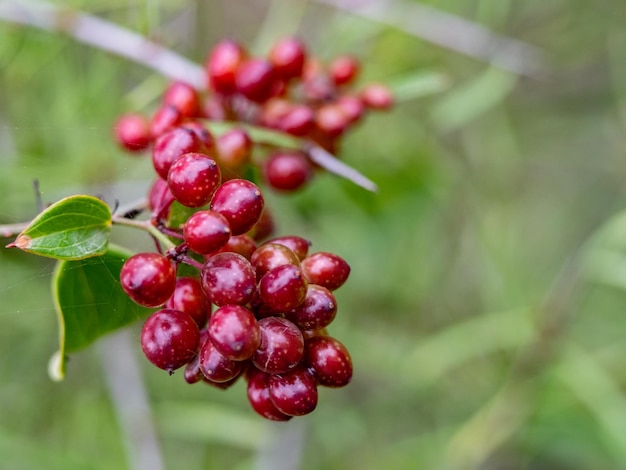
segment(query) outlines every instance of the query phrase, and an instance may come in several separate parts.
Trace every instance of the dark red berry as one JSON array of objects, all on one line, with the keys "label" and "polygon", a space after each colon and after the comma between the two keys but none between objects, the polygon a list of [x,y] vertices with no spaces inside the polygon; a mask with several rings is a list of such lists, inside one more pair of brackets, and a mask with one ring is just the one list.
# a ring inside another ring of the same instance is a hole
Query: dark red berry
[{"label": "dark red berry", "polygon": [[207,384],[219,389],[225,390],[233,386],[239,379],[243,374],[246,368],[247,363],[244,362],[239,372],[235,376],[228,380],[221,382],[216,382],[209,379],[203,375],[203,381]]},{"label": "dark red berry", "polygon": [[335,58],[331,63],[329,67],[329,73],[333,82],[337,85],[344,85],[354,81],[354,80],[358,74],[360,67],[358,59],[349,55],[344,55]]},{"label": "dark red berry", "polygon": [[252,255],[257,248],[257,244],[249,235],[243,234],[244,235],[231,236],[226,244],[218,251],[223,252],[233,252],[239,254],[249,260],[250,260]]},{"label": "dark red berry", "polygon": [[383,84],[373,83],[364,87],[360,94],[362,100],[365,106],[372,109],[381,110],[386,110],[392,107],[394,103],[394,97],[389,87]]},{"label": "dark red berry", "polygon": [[235,81],[237,70],[244,61],[246,56],[246,52],[240,45],[233,41],[229,40],[225,40],[218,43],[212,50],[206,64],[207,73],[209,81],[209,87],[219,93],[229,94],[234,92],[236,88]]},{"label": "dark red berry", "polygon": [[194,384],[200,382],[204,377],[200,369],[199,364],[199,354],[196,354],[192,360],[187,363],[184,372],[184,377],[185,381],[189,384]]},{"label": "dark red berry", "polygon": [[251,263],[255,269],[256,273],[257,279],[261,279],[262,276],[269,271],[279,266],[287,264],[292,264],[298,266],[300,264],[298,256],[289,248],[281,244],[268,243],[264,244],[255,251],[250,259]]},{"label": "dark red berry", "polygon": [[253,58],[248,60],[241,65],[237,71],[236,78],[236,85],[237,91],[250,100],[259,103],[265,102],[274,95],[275,78],[275,74],[271,63],[266,60],[257,58]]},{"label": "dark red berry", "polygon": [[143,116],[136,114],[127,114],[120,117],[114,126],[115,136],[119,144],[127,150],[131,152],[140,152],[149,146],[153,140],[148,121]]},{"label": "dark red berry", "polygon": [[280,151],[271,155],[265,164],[264,169],[264,175],[267,183],[275,189],[287,192],[297,190],[306,184],[313,175],[313,169],[308,159],[303,153],[294,151]]},{"label": "dark red berry", "polygon": [[182,126],[181,128],[176,128],[164,134],[157,139],[153,148],[152,157],[153,165],[157,173],[162,179],[167,180],[170,168],[174,162],[184,154],[192,152],[200,152],[204,150],[203,146],[201,142],[193,131]]},{"label": "dark red berry", "polygon": [[171,373],[193,359],[197,352],[200,335],[196,322],[186,313],[171,309],[162,309],[152,314],[144,324],[141,334],[141,347],[148,360],[158,367]]},{"label": "dark red berry", "polygon": [[195,320],[199,327],[203,327],[206,323],[211,313],[211,305],[207,300],[199,280],[191,277],[180,277],[176,279],[176,284],[174,292],[165,305],[166,308],[178,310],[185,312]]},{"label": "dark red berry", "polygon": [[215,152],[215,141],[214,137],[208,129],[201,123],[197,121],[187,121],[180,126],[192,131],[196,136],[200,142],[203,149],[204,149],[204,153],[211,155]]},{"label": "dark red berry", "polygon": [[199,365],[203,375],[212,382],[220,383],[230,381],[239,375],[243,368],[244,362],[234,361],[226,357],[217,350],[209,337],[200,347],[199,357]]},{"label": "dark red berry", "polygon": [[221,248],[228,242],[231,233],[227,220],[219,213],[212,211],[198,211],[191,215],[184,224],[183,231],[183,236],[185,241],[190,249],[195,252],[202,255],[207,255],[215,252]]},{"label": "dark red berry", "polygon": [[171,192],[179,203],[188,207],[200,207],[208,203],[221,182],[221,173],[216,162],[205,154],[199,153],[185,153],[172,164],[168,173],[168,185]]},{"label": "dark red berry", "polygon": [[211,209],[222,214],[229,222],[233,236],[245,233],[253,227],[259,219],[263,210],[264,200],[260,190],[255,184],[247,180],[241,179],[234,179],[225,182],[217,189],[211,201]]},{"label": "dark red berry", "polygon": [[304,65],[306,56],[306,51],[302,42],[295,38],[289,37],[280,40],[273,46],[269,54],[269,59],[278,75],[286,80],[298,77],[302,75]]},{"label": "dark red berry", "polygon": [[142,306],[153,307],[163,305],[174,292],[176,283],[176,272],[172,263],[164,256],[157,253],[140,253],[130,257],[123,265],[120,274],[120,282],[123,289],[131,299]]},{"label": "dark red berry", "polygon": [[304,363],[320,385],[331,387],[342,387],[348,384],[351,380],[353,372],[353,368],[351,358],[348,351],[342,343],[332,337],[326,336],[316,336],[306,340],[305,344]]},{"label": "dark red berry", "polygon": [[271,309],[276,312],[287,312],[299,306],[304,301],[307,290],[307,282],[304,277],[300,267],[290,264],[286,264],[275,268],[266,273],[260,280],[258,288],[261,301]]},{"label": "dark red berry", "polygon": [[355,123],[360,120],[365,110],[362,100],[354,96],[345,95],[339,98],[336,102],[337,106],[339,106],[343,112],[348,122],[351,124]]},{"label": "dark red berry", "polygon": [[301,237],[297,236],[285,236],[281,237],[277,237],[267,241],[266,244],[277,244],[285,246],[289,248],[297,255],[300,260],[304,259],[308,255],[308,251],[311,245],[311,242]]},{"label": "dark red berry", "polygon": [[241,129],[231,129],[218,137],[216,143],[217,157],[218,161],[223,168],[231,170],[240,170],[240,168],[249,162],[252,150],[253,143],[247,132]]},{"label": "dark red berry", "polygon": [[213,121],[223,121],[228,119],[230,115],[229,110],[222,95],[211,95],[205,100],[204,105],[204,115],[209,119]]},{"label": "dark red berry", "polygon": [[257,321],[252,313],[247,309],[238,305],[226,305],[217,309],[212,315],[210,319],[208,328],[211,339],[218,351],[228,358],[237,361],[242,361],[248,359],[254,354],[260,343],[260,330]]},{"label": "dark red berry", "polygon": [[187,83],[176,81],[169,85],[164,95],[164,104],[173,106],[178,109],[183,116],[188,117],[195,117],[199,115],[200,111],[200,100],[197,91]]},{"label": "dark red berry", "polygon": [[340,287],[348,278],[350,271],[350,267],[344,259],[332,253],[324,252],[319,252],[311,255],[301,261],[301,267],[305,277],[309,283],[323,286],[332,291]]},{"label": "dark red berry", "polygon": [[344,132],[350,124],[349,119],[342,107],[335,103],[329,103],[321,106],[316,110],[315,121],[318,128],[325,134],[332,138],[336,138]]},{"label": "dark red berry", "polygon": [[317,385],[312,375],[306,369],[300,368],[287,373],[271,375],[269,379],[269,390],[270,398],[272,402],[280,412],[290,416],[301,416],[310,413],[317,407],[318,397]]},{"label": "dark red berry", "polygon": [[287,111],[278,123],[276,127],[289,134],[297,136],[304,136],[308,134],[314,125],[315,119],[315,113],[311,108],[305,105],[294,105]]},{"label": "dark red berry", "polygon": [[304,302],[295,309],[287,314],[287,318],[303,330],[318,330],[326,327],[334,320],[337,310],[336,300],[331,291],[321,286],[310,284],[308,288]]},{"label": "dark red berry", "polygon": [[[159,177],[157,177],[150,189],[149,192],[148,202],[150,210],[154,213],[158,214],[164,207],[168,206],[173,202],[174,198],[170,191],[166,181]],[[165,218],[168,214],[164,214]]]},{"label": "dark red berry", "polygon": [[264,372],[271,373],[284,373],[294,368],[301,360],[303,356],[304,346],[304,340],[302,334],[297,326],[291,322],[281,317],[269,317],[258,320],[261,336],[261,341],[259,346],[252,358],[253,364],[259,369]]},{"label": "dark red berry", "polygon": [[202,285],[205,293],[213,304],[220,306],[231,304],[243,305],[250,301],[255,291],[256,283],[256,279],[254,269],[248,260],[242,256],[235,253],[218,253],[207,259],[202,269],[201,274]]},{"label": "dark red berry", "polygon": [[260,415],[270,420],[279,421],[287,421],[293,418],[279,411],[270,399],[269,388],[269,379],[270,375],[253,367],[249,367],[247,374],[247,396],[250,404],[255,411]]},{"label": "dark red berry", "polygon": [[150,130],[152,138],[157,138],[166,132],[178,126],[184,121],[185,117],[178,108],[166,104],[157,110],[150,123]]},{"label": "dark red berry", "polygon": [[248,233],[255,241],[260,241],[265,239],[273,234],[275,229],[274,219],[269,209],[265,207],[262,212],[260,217],[258,221]]}]

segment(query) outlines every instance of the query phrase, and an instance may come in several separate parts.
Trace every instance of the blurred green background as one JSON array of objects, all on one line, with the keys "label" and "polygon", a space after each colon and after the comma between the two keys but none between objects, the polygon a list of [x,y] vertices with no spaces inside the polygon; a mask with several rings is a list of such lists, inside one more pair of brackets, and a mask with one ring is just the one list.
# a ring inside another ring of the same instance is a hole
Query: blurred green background
[{"label": "blurred green background", "polygon": [[[487,0],[374,1],[381,12],[369,15],[362,2],[275,0],[212,1],[58,1],[139,32],[200,63],[223,36],[236,38],[261,55],[280,36],[296,33],[324,60],[349,51],[364,60],[362,83],[373,80],[390,82],[398,92],[398,104],[392,112],[373,114],[343,141],[341,157],[379,184],[379,194],[371,194],[334,176],[322,175],[295,197],[268,195],[277,215],[278,234],[298,234],[313,240],[313,249],[337,252],[352,264],[351,279],[337,294],[340,312],[329,331],[350,349],[356,369],[352,385],[340,390],[321,389],[319,407],[312,415],[283,424],[265,422],[248,407],[243,381],[227,391],[184,384],[180,373],[171,377],[149,365],[140,352],[137,326],[71,357],[65,382],[52,383],[46,374],[47,361],[57,347],[57,324],[49,289],[54,262],[0,248],[0,469],[157,469],[160,454],[167,469],[626,469],[626,223],[624,183],[626,176],[626,3],[620,0],[491,1]],[[111,124],[122,111],[152,111],[167,80],[153,71],[56,33],[0,21],[0,224],[26,221],[37,213],[31,180],[38,177],[46,203],[76,193],[103,194],[127,203],[144,193],[152,179],[149,161],[127,157],[111,140]],[[125,403],[124,383],[144,384],[160,448],[152,452],[157,463],[147,465],[133,459],[133,445],[151,430],[132,424],[135,414],[145,416],[145,401]],[[144,250],[150,244],[146,237],[118,229],[114,240]],[[465,48],[482,51],[505,46],[498,64],[462,53]],[[492,35],[480,46],[482,28],[535,46],[512,46]],[[110,356],[117,347],[136,358],[140,372]],[[422,37],[428,31],[450,43],[444,48]],[[119,401],[111,390],[121,382]],[[11,2],[0,1],[0,16]],[[514,63],[516,71],[500,68]]]}]

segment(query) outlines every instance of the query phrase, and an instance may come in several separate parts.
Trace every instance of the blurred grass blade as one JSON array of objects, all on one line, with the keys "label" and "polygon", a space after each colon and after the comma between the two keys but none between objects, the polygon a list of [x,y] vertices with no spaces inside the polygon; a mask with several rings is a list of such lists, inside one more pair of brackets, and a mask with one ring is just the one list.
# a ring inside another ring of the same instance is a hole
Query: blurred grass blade
[{"label": "blurred grass blade", "polygon": [[451,84],[450,78],[445,74],[433,71],[419,71],[421,72],[411,74],[393,79],[387,83],[392,90],[394,95],[395,102],[403,102],[442,92],[448,89]]},{"label": "blurred grass blade", "polygon": [[458,86],[452,91],[443,97],[440,102],[436,104],[432,112],[432,118],[436,126],[442,131],[446,132],[455,130],[466,125],[499,104],[513,89],[517,81],[517,77],[510,73],[494,68],[489,68],[483,73],[466,84]]}]

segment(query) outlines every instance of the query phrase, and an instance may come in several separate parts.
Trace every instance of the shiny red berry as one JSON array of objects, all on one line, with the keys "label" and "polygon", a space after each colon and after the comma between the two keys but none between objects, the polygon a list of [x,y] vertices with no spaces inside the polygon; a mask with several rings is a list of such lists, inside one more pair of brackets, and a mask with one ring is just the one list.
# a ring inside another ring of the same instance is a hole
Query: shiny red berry
[{"label": "shiny red berry", "polygon": [[199,327],[203,327],[206,324],[211,312],[211,305],[207,300],[199,280],[191,277],[180,277],[176,279],[176,284],[174,292],[165,304],[165,308],[183,311],[195,320]]},{"label": "shiny red berry", "polygon": [[287,373],[271,375],[269,379],[269,390],[270,398],[272,402],[280,412],[290,416],[301,416],[310,413],[317,407],[318,397],[317,385],[312,375],[305,368],[299,368],[295,370]]},{"label": "shiny red berry", "polygon": [[253,143],[248,133],[241,129],[231,129],[218,137],[216,141],[217,160],[224,169],[233,170],[240,170],[240,168],[249,162],[252,150]]},{"label": "shiny red berry", "polygon": [[354,81],[358,74],[360,69],[359,60],[351,55],[343,55],[335,58],[331,63],[329,67],[329,73],[331,78],[336,85],[344,85]]},{"label": "shiny red berry", "polygon": [[190,85],[181,81],[177,81],[170,84],[166,90],[163,98],[164,104],[172,106],[178,109],[183,116],[188,117],[195,117],[199,115],[200,111],[200,99],[197,91]]},{"label": "shiny red berry", "polygon": [[231,304],[243,305],[250,301],[255,291],[256,283],[256,279],[253,267],[247,259],[242,256],[235,253],[217,253],[206,260],[201,272],[201,278],[203,290],[213,304],[220,306]]},{"label": "shiny red berry", "polygon": [[301,188],[310,180],[313,175],[313,169],[311,164],[305,155],[301,152],[289,151],[280,151],[271,155],[264,165],[264,175],[265,179],[270,186],[280,191],[290,192]]},{"label": "shiny red berry", "polygon": [[276,313],[287,312],[299,306],[304,301],[307,290],[307,283],[299,266],[291,264],[287,264],[276,267],[269,271],[261,278],[258,288],[260,298],[263,303]]},{"label": "shiny red berry", "polygon": [[166,132],[178,126],[184,121],[185,117],[177,107],[166,104],[159,108],[154,115],[150,123],[150,130],[152,138],[157,138]]},{"label": "shiny red berry", "polygon": [[303,303],[295,309],[287,313],[287,318],[303,330],[318,330],[326,327],[334,320],[337,310],[337,305],[336,300],[331,291],[324,287],[312,284],[311,283],[308,287],[305,299]]},{"label": "shiny red berry", "polygon": [[224,246],[229,240],[231,233],[228,221],[220,214],[214,211],[198,211],[191,215],[184,224],[183,231],[183,237],[189,248],[196,253],[203,255],[207,255],[215,252]]},{"label": "shiny red berry", "polygon": [[244,307],[239,305],[226,305],[217,309],[212,315],[210,319],[208,329],[211,340],[220,353],[228,358],[237,361],[242,361],[248,359],[254,354],[260,343],[260,330],[257,321],[252,313]]},{"label": "shiny red berry", "polygon": [[221,182],[221,172],[216,162],[205,154],[194,152],[184,154],[177,159],[170,167],[167,180],[169,189],[178,202],[183,205],[189,207],[200,207],[208,203]]},{"label": "shiny red berry", "polygon": [[289,248],[280,244],[266,243],[255,250],[250,259],[251,262],[256,272],[257,279],[261,279],[262,276],[269,271],[279,266],[287,264],[291,264],[299,266],[300,262],[298,256]]},{"label": "shiny red berry", "polygon": [[202,143],[193,131],[184,127],[180,127],[172,130],[159,137],[155,142],[152,153],[152,160],[154,168],[157,173],[162,179],[167,180],[170,168],[174,162],[184,154],[192,152],[200,152],[204,150]]},{"label": "shiny red berry", "polygon": [[140,253],[130,257],[123,265],[120,274],[120,282],[123,289],[131,299],[142,306],[153,307],[163,305],[174,292],[176,283],[176,272],[172,263],[164,256],[157,253]]},{"label": "shiny red berry", "polygon": [[223,252],[231,252],[236,253],[240,255],[249,260],[250,260],[252,255],[257,248],[257,243],[249,236],[245,234],[241,235],[231,236],[226,244],[218,251]]},{"label": "shiny red berry", "polygon": [[277,237],[267,241],[263,244],[277,244],[285,246],[289,248],[297,255],[300,260],[304,259],[308,255],[308,251],[311,245],[310,241],[298,236],[283,236],[281,237]]},{"label": "shiny red berry", "polygon": [[246,57],[246,51],[237,43],[230,40],[223,40],[216,45],[212,50],[206,64],[207,73],[209,81],[209,86],[214,90],[219,93],[229,94],[234,92],[236,88],[235,81],[237,70],[244,61]]},{"label": "shiny red berry", "polygon": [[199,358],[199,366],[202,373],[209,381],[219,383],[227,382],[238,376],[242,371],[244,363],[239,361],[234,361],[219,353],[209,336],[200,347]]},{"label": "shiny red berry", "polygon": [[350,272],[350,267],[344,259],[335,254],[326,252],[318,252],[307,257],[301,261],[301,267],[305,277],[309,283],[323,286],[332,291],[344,284],[348,277]]},{"label": "shiny red berry", "polygon": [[261,336],[261,341],[259,346],[252,358],[253,364],[259,369],[264,372],[271,373],[284,373],[296,367],[303,357],[304,345],[304,340],[302,334],[297,326],[291,322],[281,317],[269,317],[258,320]]},{"label": "shiny red berry", "polygon": [[392,107],[394,103],[394,98],[393,94],[388,86],[380,83],[373,83],[364,87],[360,94],[362,100],[366,107],[377,110],[386,110]]},{"label": "shiny red berry", "polygon": [[270,375],[251,366],[247,372],[247,395],[249,402],[252,407],[258,414],[267,419],[277,421],[287,421],[293,418],[279,411],[270,399],[269,386],[269,381]]},{"label": "shiny red berry", "polygon": [[287,80],[301,76],[306,58],[306,50],[304,44],[296,38],[288,37],[280,40],[273,46],[269,54],[269,59],[278,75]]},{"label": "shiny red berry", "polygon": [[116,122],[114,128],[116,138],[118,142],[122,147],[131,152],[140,152],[149,146],[153,140],[148,121],[143,116],[136,114],[127,114],[120,117]]},{"label": "shiny red berry", "polygon": [[253,227],[259,219],[263,210],[264,200],[260,189],[253,183],[247,180],[241,179],[234,179],[225,182],[217,189],[211,201],[211,209],[222,214],[229,222],[232,234],[237,235],[245,233]]},{"label": "shiny red berry", "polygon": [[327,336],[316,336],[306,340],[305,344],[304,363],[320,385],[331,387],[342,387],[348,384],[351,380],[353,373],[352,361],[349,352],[343,344],[334,338]]},{"label": "shiny red berry", "polygon": [[272,64],[266,60],[257,58],[253,58],[246,61],[238,68],[235,80],[237,91],[250,100],[259,103],[265,102],[274,95],[276,79]]}]

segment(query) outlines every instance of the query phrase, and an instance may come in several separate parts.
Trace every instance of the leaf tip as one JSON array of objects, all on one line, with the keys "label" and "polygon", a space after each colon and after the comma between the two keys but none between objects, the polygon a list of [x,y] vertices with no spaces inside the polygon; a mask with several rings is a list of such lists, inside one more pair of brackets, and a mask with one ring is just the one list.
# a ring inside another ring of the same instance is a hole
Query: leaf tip
[{"label": "leaf tip", "polygon": [[48,374],[51,380],[57,382],[61,382],[65,377],[65,358],[60,350],[54,353],[50,359],[48,363]]},{"label": "leaf tip", "polygon": [[7,248],[11,248],[16,247],[20,249],[25,250],[29,249],[32,245],[32,241],[31,237],[22,234],[17,237],[16,240],[10,243],[5,246]]}]

